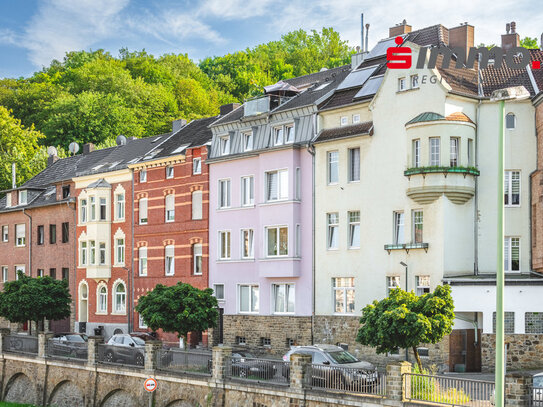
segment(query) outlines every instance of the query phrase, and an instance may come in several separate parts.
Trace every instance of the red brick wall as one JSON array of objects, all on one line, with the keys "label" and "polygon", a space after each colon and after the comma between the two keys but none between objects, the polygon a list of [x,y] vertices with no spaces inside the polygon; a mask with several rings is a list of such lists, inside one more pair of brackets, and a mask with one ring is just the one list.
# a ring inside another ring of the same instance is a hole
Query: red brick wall
[{"label": "red brick wall", "polygon": [[536,108],[536,121],[537,141],[538,145],[537,170],[531,175],[532,193],[532,264],[533,270],[538,272],[543,273],[543,101]]}]

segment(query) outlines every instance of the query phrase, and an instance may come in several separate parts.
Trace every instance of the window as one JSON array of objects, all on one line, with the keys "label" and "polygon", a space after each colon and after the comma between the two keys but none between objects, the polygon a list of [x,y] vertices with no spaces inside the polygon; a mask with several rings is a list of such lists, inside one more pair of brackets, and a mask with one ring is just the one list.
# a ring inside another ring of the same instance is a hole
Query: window
[{"label": "window", "polygon": [[139,201],[139,224],[143,225],[148,223],[148,199],[146,198],[141,198]]},{"label": "window", "polygon": [[230,182],[229,178],[224,180],[219,180],[219,208],[226,208],[230,207],[231,200],[230,199]]},{"label": "window", "polygon": [[70,187],[69,185],[67,186],[63,186],[62,189],[62,198],[65,199],[69,198],[70,196]]},{"label": "window", "polygon": [[81,223],[86,223],[87,219],[87,200],[85,199],[81,199],[80,204],[81,202],[80,211],[80,219]]},{"label": "window", "polygon": [[393,276],[391,277],[387,277],[387,296],[390,295],[391,290],[395,289],[400,287],[400,277],[398,276]]},{"label": "window", "polygon": [[412,213],[412,242],[415,243],[423,243],[423,211],[421,210],[414,210]]},{"label": "window", "polygon": [[62,268],[61,273],[62,271],[62,280],[69,282],[69,268]]},{"label": "window", "polygon": [[86,266],[87,264],[87,242],[83,241],[84,242],[80,242],[80,263],[82,266]]},{"label": "window", "polygon": [[346,116],[342,116],[340,119],[340,126],[344,126],[348,124],[348,117]]},{"label": "window", "polygon": [[138,263],[139,271],[139,275],[142,276],[146,276],[147,274],[147,247],[141,247],[138,249],[139,265]]},{"label": "window", "polygon": [[440,138],[435,138],[435,137],[429,139],[430,143],[430,166],[440,166]]},{"label": "window", "polygon": [[394,244],[403,244],[405,243],[404,236],[404,213],[402,212],[394,212]]},{"label": "window", "polygon": [[338,237],[339,221],[339,217],[338,213],[327,213],[327,249],[338,249]]},{"label": "window", "polygon": [[147,329],[148,327],[145,322],[142,316],[140,314],[139,316],[139,327],[142,329]]},{"label": "window", "polygon": [[352,148],[348,150],[349,156],[349,174],[348,181],[351,182],[360,181],[360,148]]},{"label": "window", "polygon": [[295,307],[295,288],[294,284],[273,284],[272,286],[274,306],[274,313],[294,313]]},{"label": "window", "polygon": [[18,224],[15,226],[16,232],[16,246],[19,247],[25,246],[26,238],[26,225],[24,224]]},{"label": "window", "polygon": [[97,264],[96,263],[96,246],[95,241],[89,241],[90,260],[90,264],[93,265]]},{"label": "window", "polygon": [[245,336],[236,336],[236,337],[235,341],[237,345],[245,345],[247,344]]},{"label": "window", "polygon": [[241,177],[241,184],[242,202],[242,206],[247,206],[254,205],[254,177],[252,176]]},{"label": "window", "polygon": [[6,207],[11,207],[12,205],[12,195],[9,191],[6,195]]},{"label": "window", "polygon": [[18,204],[21,205],[25,205],[29,202],[27,201],[28,195],[27,190],[22,190],[18,192]]},{"label": "window", "polygon": [[98,312],[101,313],[107,313],[107,288],[105,285],[101,285],[98,289]]},{"label": "window", "polygon": [[120,313],[124,313],[126,310],[126,292],[125,287],[123,283],[120,283],[116,285],[115,290],[115,312]]},{"label": "window", "polygon": [[37,228],[37,245],[43,245],[44,243],[44,227],[43,225],[39,225]]},{"label": "window", "polygon": [[51,224],[49,230],[50,244],[55,244],[56,242],[56,224]]},{"label": "window", "polygon": [[50,273],[49,271],[50,276],[52,279],[56,279],[56,268],[50,268]]},{"label": "window", "polygon": [[90,220],[92,221],[96,220],[96,198],[94,197],[90,197]]},{"label": "window", "polygon": [[241,234],[242,242],[242,258],[254,258],[254,233],[253,229],[244,229],[246,230],[242,230]]},{"label": "window", "polygon": [[520,238],[516,237],[505,237],[504,242],[504,268],[505,272],[516,272],[520,271]]},{"label": "window", "polygon": [[332,151],[327,153],[327,165],[328,169],[327,174],[328,180],[328,184],[334,184],[338,182],[338,155],[339,157],[338,151]]},{"label": "window", "polygon": [[260,346],[269,347],[271,346],[271,338],[265,337],[261,337],[260,340]]},{"label": "window", "polygon": [[301,225],[297,223],[295,231],[296,234],[295,239],[296,237],[295,244],[296,244],[295,251],[295,256],[297,257],[301,257]]},{"label": "window", "polygon": [[220,147],[220,155],[226,155],[230,153],[230,137],[228,136],[224,136],[226,137],[222,137],[219,139]]},{"label": "window", "polygon": [[175,250],[173,245],[169,245],[165,247],[165,275],[170,276],[174,275],[175,271],[175,254],[174,252]]},{"label": "window", "polygon": [[104,242],[100,242],[99,245],[99,261],[100,265],[105,265],[106,263],[106,245]]},{"label": "window", "polygon": [[139,181],[140,183],[144,183],[147,182],[147,171],[145,170],[141,170],[139,174]]},{"label": "window", "polygon": [[219,234],[219,259],[223,260],[226,259],[230,259],[230,231],[220,231]]},{"label": "window", "polygon": [[4,242],[8,242],[9,240],[9,227],[8,225],[4,225],[3,227],[2,225],[2,241]]},{"label": "window", "polygon": [[192,219],[195,220],[199,220],[203,218],[203,208],[202,210],[203,202],[203,195],[202,191],[193,191],[192,194]]},{"label": "window", "polygon": [[[515,328],[515,317],[514,312],[506,312],[508,311],[504,312],[504,329],[505,333],[513,334],[515,331],[514,326]],[[493,312],[493,333],[496,333],[496,312]]]},{"label": "window", "polygon": [[202,169],[201,164],[201,159],[200,157],[196,157],[194,158],[193,159],[193,173],[194,175],[201,174]]},{"label": "window", "polygon": [[398,91],[402,91],[406,90],[406,78],[399,78],[398,81]]},{"label": "window", "polygon": [[122,193],[116,195],[116,218],[119,219],[124,219],[125,215],[125,198],[124,193]]},{"label": "window", "polygon": [[422,275],[424,276],[417,276],[415,277],[416,283],[416,294],[419,296],[423,295],[427,293],[430,293],[430,276],[426,275]]},{"label": "window", "polygon": [[119,238],[117,239],[116,240],[116,263],[119,264],[124,264],[125,262],[125,245],[124,240],[123,238]]},{"label": "window", "polygon": [[419,79],[418,75],[411,75],[410,79],[411,81],[411,88],[414,89],[415,89],[419,87]]},{"label": "window", "polygon": [[283,138],[283,136],[284,132],[283,127],[277,127],[273,129],[274,135],[274,144],[275,146],[282,145],[284,141]]},{"label": "window", "polygon": [[334,299],[334,312],[342,314],[355,312],[355,300],[354,277],[347,277],[345,278],[332,278],[332,282]]},{"label": "window", "polygon": [[288,198],[288,170],[283,170],[266,172],[266,201],[273,201],[280,200]]},{"label": "window", "polygon": [[504,202],[505,206],[520,206],[520,171],[505,171],[504,178]]},{"label": "window", "polygon": [[455,137],[451,137],[450,140],[450,167],[454,167],[458,166],[459,148],[459,139]]},{"label": "window", "polygon": [[20,279],[19,278],[19,273],[21,273],[25,274],[25,265],[16,265],[15,268],[15,272],[16,280]]},{"label": "window", "polygon": [[301,200],[301,170],[298,166],[295,171],[295,199],[297,200]]},{"label": "window", "polygon": [[217,300],[222,301],[220,300],[224,300],[224,284],[214,284],[213,286],[214,294]]},{"label": "window", "polygon": [[360,122],[360,114],[356,114],[352,116],[352,123],[355,124]]},{"label": "window", "polygon": [[259,287],[256,285],[239,285],[239,308],[240,312],[247,313],[258,313],[259,309]]},{"label": "window", "polygon": [[165,197],[165,221],[168,222],[173,222],[175,219],[175,195],[171,194],[170,194]]},{"label": "window", "polygon": [[169,179],[173,178],[174,176],[174,167],[172,166],[167,166],[166,169],[166,178]]},{"label": "window", "polygon": [[285,126],[285,131],[284,129],[285,135],[285,144],[292,143],[295,141],[295,135],[294,126],[292,125],[287,125],[289,126]]},{"label": "window", "polygon": [[196,275],[202,275],[202,244],[194,244],[192,248],[193,258],[193,274]]},{"label": "window", "polygon": [[2,266],[2,280],[4,283],[8,281],[8,267],[6,266]]},{"label": "window", "polygon": [[99,203],[100,201],[100,219],[101,221],[105,221],[106,219],[106,199],[104,198],[100,198]]},{"label": "window", "polygon": [[516,126],[516,116],[512,113],[508,113],[505,118],[506,124],[506,129],[514,129]]},{"label": "window", "polygon": [[67,222],[63,222],[61,226],[62,230],[62,243],[67,243],[69,240],[69,223]]},{"label": "window", "polygon": [[420,152],[421,154],[420,147],[420,139],[416,139],[418,140],[413,140],[412,144],[413,163],[412,162],[413,167],[417,168],[421,166],[421,161]]},{"label": "window", "polygon": [[348,212],[349,220],[349,248],[360,248],[360,211],[352,211]]},{"label": "window", "polygon": [[473,141],[472,139],[468,139],[468,164],[469,166],[473,166],[475,165],[474,158],[474,152],[473,145],[474,147]]},{"label": "window", "polygon": [[37,277],[44,277],[44,269],[37,269]]},{"label": "window", "polygon": [[252,131],[244,133],[243,134],[243,143],[244,151],[249,151],[253,150],[253,135]]},{"label": "window", "polygon": [[[525,332],[533,334],[539,334],[543,333],[543,312],[525,312]],[[539,385],[538,387],[543,387],[543,385]]]},{"label": "window", "polygon": [[284,256],[288,256],[288,227],[284,226],[285,227],[270,227],[266,228],[267,244],[267,257]]}]

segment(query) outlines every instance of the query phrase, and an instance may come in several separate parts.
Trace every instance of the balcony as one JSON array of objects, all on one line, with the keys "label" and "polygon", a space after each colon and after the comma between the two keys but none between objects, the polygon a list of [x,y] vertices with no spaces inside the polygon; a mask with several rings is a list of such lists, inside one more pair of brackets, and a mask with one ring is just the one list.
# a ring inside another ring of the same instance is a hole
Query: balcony
[{"label": "balcony", "polygon": [[284,103],[291,99],[291,97],[284,96],[270,95],[263,96],[257,97],[246,101],[244,107],[244,115],[245,117],[258,115],[269,112]]},{"label": "balcony", "polygon": [[480,175],[479,169],[473,167],[418,167],[408,169],[403,173],[409,179],[409,186],[407,190],[407,195],[416,202],[420,204],[429,204],[437,200],[440,196],[445,195],[449,200],[455,204],[461,205],[469,201],[475,195],[475,177]]},{"label": "balcony", "polygon": [[90,279],[101,280],[106,279],[106,280],[111,278],[111,267],[109,266],[91,266],[86,268],[86,278]]},{"label": "balcony", "polygon": [[389,255],[392,250],[405,250],[408,254],[410,250],[417,249],[424,249],[426,253],[427,252],[429,247],[429,243],[410,243],[406,244],[388,244],[384,245],[384,249],[388,252]]},{"label": "balcony", "polygon": [[285,257],[272,257],[260,259],[258,266],[260,277],[273,278],[279,278],[298,277],[300,276],[301,262],[301,258]]}]

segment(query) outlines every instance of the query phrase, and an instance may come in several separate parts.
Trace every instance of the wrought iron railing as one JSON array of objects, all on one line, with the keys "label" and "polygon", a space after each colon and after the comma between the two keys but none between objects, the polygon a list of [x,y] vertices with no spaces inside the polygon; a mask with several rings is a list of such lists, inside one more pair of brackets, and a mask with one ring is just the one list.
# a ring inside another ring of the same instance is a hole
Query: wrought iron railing
[{"label": "wrought iron railing", "polygon": [[38,355],[38,338],[33,336],[21,335],[8,335],[3,337],[2,347],[2,351],[7,352],[25,354]]},{"label": "wrought iron railing", "polygon": [[426,401],[448,405],[478,407],[484,407],[491,406],[494,398],[494,393],[495,387],[494,382],[465,379],[453,378],[445,376],[439,376],[416,374],[403,374],[403,382],[405,398],[409,401]]},{"label": "wrought iron railing", "polygon": [[290,363],[280,360],[256,358],[233,358],[227,363],[226,372],[226,376],[230,378],[273,384],[285,385],[289,385],[290,369]]},{"label": "wrought iron railing", "polygon": [[543,387],[533,386],[530,390],[530,402],[529,407],[543,407]]},{"label": "wrought iron railing", "polygon": [[116,365],[122,365],[134,367],[143,368],[145,364],[145,349],[141,347],[120,346],[103,344],[98,344],[98,363]]},{"label": "wrought iron railing", "polygon": [[386,393],[386,374],[373,370],[367,370],[356,368],[318,364],[311,365],[311,388],[329,391],[339,391],[349,393],[368,394],[384,396]]},{"label": "wrought iron railing", "polygon": [[53,358],[61,359],[65,359],[85,361],[88,359],[88,346],[87,342],[77,343],[66,341],[61,341],[57,338],[52,338],[47,341],[46,348],[46,356]]},{"label": "wrought iron railing", "polygon": [[205,375],[211,375],[212,369],[212,352],[206,352],[178,349],[160,349],[157,353],[157,368],[161,370],[179,373],[187,373]]}]

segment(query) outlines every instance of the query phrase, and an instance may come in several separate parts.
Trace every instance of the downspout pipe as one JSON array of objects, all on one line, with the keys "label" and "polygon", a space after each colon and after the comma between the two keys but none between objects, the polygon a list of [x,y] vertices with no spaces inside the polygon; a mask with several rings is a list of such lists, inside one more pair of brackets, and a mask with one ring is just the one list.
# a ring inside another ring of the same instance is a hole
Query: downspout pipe
[{"label": "downspout pipe", "polygon": [[[73,210],[73,235],[74,255],[73,259],[74,261],[73,265],[74,272],[74,276],[73,281],[70,282],[70,286],[73,286],[72,292],[74,296],[72,298],[74,306],[74,329],[75,327],[75,321],[77,321],[77,300],[78,296],[77,289],[77,250],[78,246],[77,235],[77,211],[76,202],[74,198],[73,200],[74,206],[70,205],[71,200],[66,202],[67,206]],[[72,326],[72,324],[69,325]]]},{"label": "downspout pipe", "polygon": [[23,214],[29,218],[29,227],[28,238],[29,254],[29,258],[28,262],[29,264],[29,268],[28,275],[31,276],[32,272],[32,216],[29,215],[23,207]]},{"label": "downspout pipe", "polygon": [[[475,177],[475,184],[474,207],[474,221],[473,225],[474,229],[473,234],[474,232],[474,275],[479,275],[478,260],[479,253],[478,246],[478,212],[479,214],[478,205],[478,177]],[[474,160],[475,167],[478,167],[479,162],[478,158],[479,146],[479,132],[480,116],[481,100],[480,98],[477,105],[477,109],[476,118],[477,122],[475,134],[475,146],[473,154],[474,154],[473,160]]]},{"label": "downspout pipe", "polygon": [[135,239],[134,234],[135,228],[134,224],[135,220],[135,206],[134,201],[135,197],[134,184],[134,170],[135,169],[131,168],[131,193],[132,197],[131,202],[131,243],[131,267],[129,271],[130,290],[129,291],[129,308],[128,325],[128,329],[129,333],[133,331],[134,305],[134,296],[135,292],[134,287],[134,249]]},{"label": "downspout pipe", "polygon": [[[315,280],[316,276],[315,259],[316,261],[315,244],[315,170],[316,166],[315,161],[315,147],[311,140],[308,144],[307,149],[312,158],[312,306],[311,329],[311,344],[315,343],[314,342],[315,320],[315,309],[316,301],[315,297],[316,291],[316,284]],[[317,124],[318,126],[317,117],[317,113],[313,113],[313,121],[314,135],[312,140],[315,140],[318,133]]]}]

